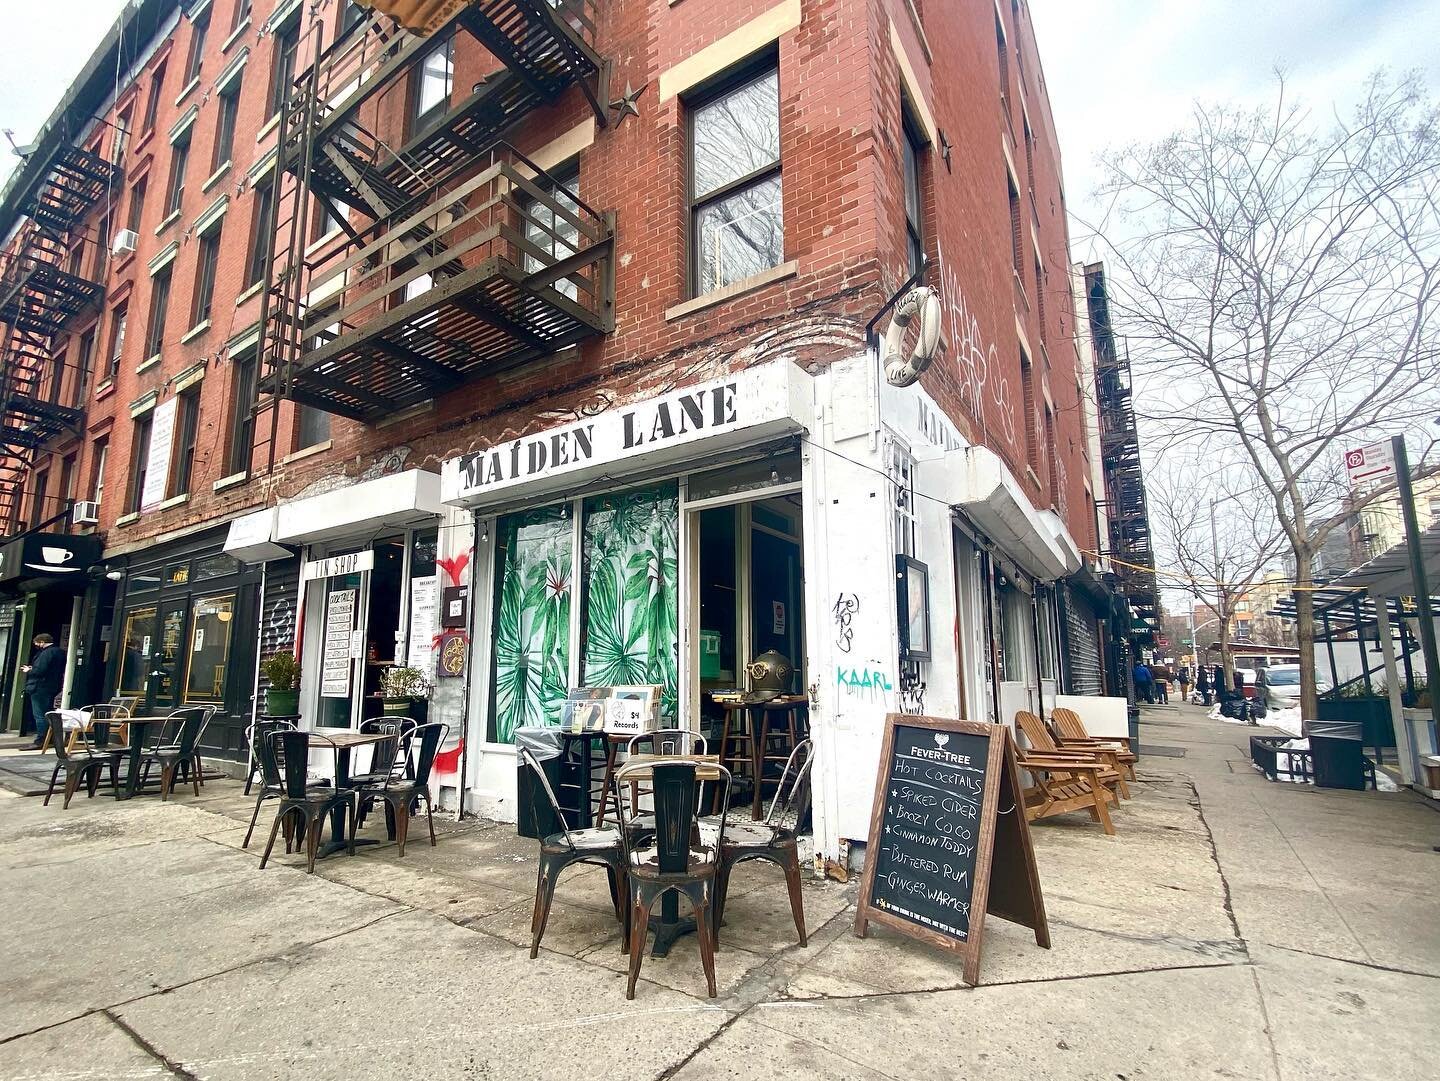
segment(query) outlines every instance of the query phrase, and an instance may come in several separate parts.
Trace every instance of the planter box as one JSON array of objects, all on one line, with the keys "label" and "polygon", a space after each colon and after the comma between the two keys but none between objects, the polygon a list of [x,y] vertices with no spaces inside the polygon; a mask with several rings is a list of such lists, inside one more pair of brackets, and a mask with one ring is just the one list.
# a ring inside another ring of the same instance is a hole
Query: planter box
[{"label": "planter box", "polygon": [[1362,725],[1364,747],[1391,748],[1397,746],[1388,698],[1365,697],[1361,698],[1321,698],[1318,703],[1318,719],[1324,721],[1339,721],[1355,723]]}]

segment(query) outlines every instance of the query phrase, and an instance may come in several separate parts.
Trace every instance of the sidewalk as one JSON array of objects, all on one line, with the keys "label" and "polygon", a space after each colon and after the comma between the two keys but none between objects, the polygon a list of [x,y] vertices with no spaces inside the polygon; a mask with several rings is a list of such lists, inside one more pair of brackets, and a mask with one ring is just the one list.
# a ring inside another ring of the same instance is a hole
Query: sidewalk
[{"label": "sidewalk", "polygon": [[876,928],[864,942],[852,936],[854,885],[808,880],[804,891],[810,947],[797,947],[779,872],[744,864],[733,881],[717,963],[720,998],[706,999],[695,943],[683,939],[667,960],[646,958],[634,1003],[624,1000],[624,964],[601,870],[574,870],[562,880],[540,958],[527,959],[536,844],[490,822],[445,823],[436,849],[415,835],[403,861],[389,844],[321,862],[312,878],[281,852],[263,873],[256,868],[270,809],[249,852],[238,850],[251,807],[236,782],[208,783],[201,799],[74,802],[70,810],[0,793],[0,901],[15,915],[0,932],[0,1077],[402,1078],[623,1076],[629,1078],[853,1078],[1432,1077],[1440,1009],[1440,814],[1414,795],[1337,792],[1266,782],[1248,766],[1248,730],[1208,720],[1197,707],[1146,709],[1143,738],[1181,756],[1147,757],[1112,839],[1079,814],[1032,827],[1054,947],[1044,952],[1021,927],[987,922],[979,989],[965,989],[951,957]]}]

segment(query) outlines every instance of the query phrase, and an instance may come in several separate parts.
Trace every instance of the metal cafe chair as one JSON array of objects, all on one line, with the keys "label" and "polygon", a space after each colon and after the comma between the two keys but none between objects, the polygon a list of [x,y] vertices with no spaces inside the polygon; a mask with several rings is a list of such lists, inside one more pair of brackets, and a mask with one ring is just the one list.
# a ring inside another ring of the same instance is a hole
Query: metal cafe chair
[{"label": "metal cafe chair", "polygon": [[788,758],[765,818],[758,823],[746,817],[734,822],[727,822],[729,807],[720,815],[701,820],[701,835],[719,847],[720,861],[713,919],[715,940],[718,944],[730,876],[737,863],[758,859],[776,863],[785,873],[792,914],[802,948],[808,945],[802,901],[798,836],[810,809],[810,773],[813,761],[811,740],[800,741]]},{"label": "metal cafe chair", "polygon": [[[372,746],[369,767],[366,772],[350,774],[351,786],[358,789],[368,786],[382,785],[389,781],[403,781],[406,775],[408,760],[409,741],[418,725],[413,719],[399,716],[372,718],[363,722],[360,727],[361,733],[383,735],[386,739]],[[357,814],[361,826],[374,802],[374,796],[361,799]],[[402,761],[402,746],[407,753]]]},{"label": "metal cafe chair", "polygon": [[197,746],[199,738],[214,712],[214,707],[180,707],[172,713],[169,720],[180,723],[174,743],[159,742],[142,755],[141,787],[148,783],[151,768],[157,764],[161,769],[160,790],[162,800],[168,800],[178,773],[183,768],[189,770],[195,796],[199,796],[200,789]]},{"label": "metal cafe chair", "polygon": [[[286,794],[282,767],[267,739],[272,732],[296,730],[294,722],[287,720],[257,721],[246,728],[246,736],[254,771],[258,771],[260,779],[260,790],[242,846],[248,849],[262,804],[268,799],[280,799]],[[318,784],[311,778],[306,782],[312,787],[330,787],[327,781],[322,785]],[[248,779],[245,795],[249,795],[250,783]]]},{"label": "metal cafe chair", "polygon": [[[66,809],[83,779],[87,785],[87,797],[92,799],[98,788],[101,770],[108,765],[112,790],[118,795],[118,764],[122,750],[94,749],[90,745],[83,727],[79,731],[79,747],[72,748],[66,738],[58,738],[52,741],[51,748],[56,756],[56,763],[51,775],[42,806],[48,806],[62,769],[65,773],[62,809]],[[47,719],[53,730],[63,733],[63,719],[59,710],[47,713]]]},{"label": "metal cafe chair", "polygon": [[[533,773],[539,783],[531,788],[532,797],[538,805],[538,792],[543,791],[559,830],[541,838],[535,900],[532,915],[532,939],[530,958],[536,958],[547,923],[557,881],[563,870],[573,864],[590,864],[606,867],[613,908],[622,929],[622,951],[628,944],[625,898],[627,889],[624,852],[619,829],[615,827],[571,829],[540,763],[528,748],[520,747],[519,752],[522,761]],[[544,807],[536,806],[535,821],[545,821]]]},{"label": "metal cafe chair", "polygon": [[429,781],[438,749],[448,733],[449,726],[439,721],[416,726],[411,735],[416,751],[413,778],[386,776],[380,782],[358,785],[354,790],[358,805],[378,799],[385,801],[387,824],[393,822],[399,857],[403,859],[412,806],[418,802],[424,803],[431,846],[438,844],[433,824],[433,807],[429,789]]},{"label": "metal cafe chair", "polygon": [[308,772],[309,751],[313,747],[327,747],[338,756],[338,746],[322,734],[279,728],[265,736],[266,756],[270,764],[261,768],[274,770],[280,782],[280,802],[260,864],[261,870],[266,866],[282,823],[286,826],[286,852],[291,852],[292,830],[289,819],[295,819],[293,835],[297,844],[303,841],[307,860],[307,873],[313,873],[320,832],[330,814],[338,807],[349,810],[348,852],[353,856],[356,827],[356,800],[354,790],[323,787],[312,784]]},{"label": "metal cafe chair", "polygon": [[[697,761],[690,759],[662,759],[645,763],[628,762],[616,772],[615,785],[621,837],[626,859],[628,936],[630,953],[626,997],[633,1000],[652,909],[656,901],[673,891],[688,898],[694,910],[695,926],[709,997],[716,997],[712,908],[719,864],[719,847],[724,838],[723,818],[712,844],[698,843],[699,833]],[[641,778],[651,783],[655,822],[652,844],[638,843],[639,834],[627,827],[624,791]],[[722,766],[713,766],[718,776],[728,805],[731,776]]]},{"label": "metal cafe chair", "polygon": [[[707,751],[707,741],[705,737],[688,729],[668,728],[638,734],[630,738],[627,744],[626,757],[631,758],[637,754],[650,754],[664,756],[706,755]],[[639,811],[641,798],[650,795],[650,790],[632,782],[630,793],[632,813],[629,823],[629,828],[642,834],[653,833],[653,815]],[[697,790],[703,799],[703,784]]]}]

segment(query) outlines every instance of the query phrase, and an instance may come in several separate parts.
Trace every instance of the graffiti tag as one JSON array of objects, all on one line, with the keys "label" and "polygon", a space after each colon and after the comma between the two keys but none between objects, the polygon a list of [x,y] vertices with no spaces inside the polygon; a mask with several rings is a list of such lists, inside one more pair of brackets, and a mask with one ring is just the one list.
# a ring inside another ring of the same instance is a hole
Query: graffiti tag
[{"label": "graffiti tag", "polygon": [[836,627],[835,645],[841,652],[850,653],[854,633],[851,624],[860,607],[858,598],[854,593],[842,593],[838,595],[832,611]]},{"label": "graffiti tag", "polygon": [[880,669],[866,667],[845,669],[842,665],[836,667],[836,680],[837,688],[844,691],[847,695],[864,697],[873,699],[893,691],[893,684],[888,676]]}]

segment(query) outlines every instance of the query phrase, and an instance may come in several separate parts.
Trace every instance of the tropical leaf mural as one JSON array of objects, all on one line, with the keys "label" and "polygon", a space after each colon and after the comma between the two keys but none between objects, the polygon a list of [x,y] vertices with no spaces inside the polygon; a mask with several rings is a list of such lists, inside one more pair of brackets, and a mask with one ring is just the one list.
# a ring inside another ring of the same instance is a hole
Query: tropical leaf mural
[{"label": "tropical leaf mural", "polygon": [[586,586],[584,618],[583,680],[587,685],[662,684],[661,717],[672,719],[678,716],[678,488],[673,484],[592,498],[586,501],[582,555]]},{"label": "tropical leaf mural", "polygon": [[503,743],[513,743],[515,727],[535,725],[557,725],[568,688],[573,530],[571,521],[556,507],[503,517],[497,525],[499,587],[494,620],[493,709],[491,740]]}]

